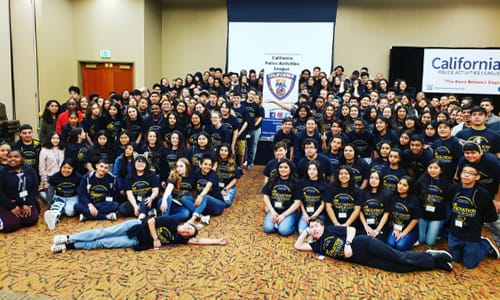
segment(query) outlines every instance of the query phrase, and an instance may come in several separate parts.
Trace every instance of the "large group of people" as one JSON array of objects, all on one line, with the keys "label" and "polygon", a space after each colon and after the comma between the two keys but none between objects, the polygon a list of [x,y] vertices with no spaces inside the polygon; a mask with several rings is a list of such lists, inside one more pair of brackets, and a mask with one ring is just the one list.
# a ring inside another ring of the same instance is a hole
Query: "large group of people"
[{"label": "large group of people", "polygon": [[[296,103],[286,104],[269,100],[264,101],[289,112],[273,140],[274,157],[265,165],[263,193],[265,214],[263,231],[287,236],[299,232],[296,248],[397,272],[440,268],[451,272],[453,259],[472,269],[487,255],[500,256],[495,243],[481,234],[483,224],[489,223],[493,235],[498,234],[497,214],[500,210],[499,170],[500,166],[500,117],[494,115],[494,102],[485,96],[476,105],[472,98],[443,95],[431,98],[409,86],[404,79],[390,83],[379,73],[372,80],[366,67],[347,76],[342,66],[337,66],[329,76],[319,68],[302,70],[299,82],[300,95]],[[244,170],[251,171],[255,161],[264,113],[262,94],[264,71],[246,70],[224,74],[219,67],[170,81],[164,78],[149,88],[82,96],[78,87],[69,87],[69,98],[64,104],[50,99],[41,113],[38,140],[33,137],[33,127],[27,123],[19,128],[19,139],[15,144],[0,143],[0,200],[0,231],[11,232],[37,223],[40,212],[39,197],[49,204],[43,215],[48,228],[52,230],[63,216],[77,216],[80,221],[134,217],[113,227],[54,237],[53,252],[80,249],[128,247],[143,250],[174,243],[207,244],[226,244],[228,239],[204,239],[196,237],[198,230],[234,203],[238,181]],[[408,251],[417,243],[433,246],[439,238],[447,239],[450,252],[438,251],[420,253]]]}]

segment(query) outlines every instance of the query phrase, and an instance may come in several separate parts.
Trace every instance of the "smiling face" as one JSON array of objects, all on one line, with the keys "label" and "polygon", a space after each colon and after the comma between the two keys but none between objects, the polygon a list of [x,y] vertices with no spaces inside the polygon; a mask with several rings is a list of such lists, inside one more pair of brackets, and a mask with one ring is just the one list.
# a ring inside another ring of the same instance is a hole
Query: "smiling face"
[{"label": "smiling face", "polygon": [[57,147],[60,143],[60,137],[57,133],[53,135],[52,136],[50,141],[51,141],[52,146]]},{"label": "smiling face", "polygon": [[387,126],[387,125],[383,120],[379,119],[377,119],[375,125],[376,128],[378,132],[384,132],[386,130]]},{"label": "smiling face", "polygon": [[140,174],[144,173],[144,172],[146,168],[146,161],[142,159],[137,159],[134,164],[135,170],[136,168],[137,173],[141,173]]},{"label": "smiling face", "polygon": [[134,108],[136,107],[129,107],[129,109],[127,111],[127,115],[131,120],[135,120],[136,119],[138,114],[136,109]]},{"label": "smiling face", "polygon": [[287,163],[283,162],[284,163],[280,163],[278,167],[278,172],[281,178],[284,179],[288,179],[291,174],[291,170],[289,165]]},{"label": "smiling face", "polygon": [[409,191],[409,184],[407,180],[405,179],[400,179],[398,183],[397,184],[397,190],[400,195],[403,196],[407,195]]},{"label": "smiling face", "polygon": [[212,168],[212,161],[210,159],[204,158],[200,163],[200,170],[203,175],[207,175],[210,171]]},{"label": "smiling face", "polygon": [[147,141],[149,145],[156,145],[157,139],[157,134],[154,132],[149,132],[147,136]]},{"label": "smiling face", "polygon": [[316,165],[312,164],[310,164],[307,169],[307,172],[309,179],[313,180],[317,180],[318,178],[318,169]]},{"label": "smiling face", "polygon": [[351,146],[346,146],[344,149],[344,156],[346,160],[347,161],[349,162],[355,159],[355,151],[353,147]]},{"label": "smiling face", "polygon": [[380,184],[381,180],[379,175],[380,174],[376,172],[372,172],[370,175],[369,180],[369,186],[372,188],[378,188]]},{"label": "smiling face", "polygon": [[7,156],[8,160],[8,163],[9,167],[13,168],[17,168],[22,165],[23,159],[21,152],[18,150],[13,150],[9,152]]},{"label": "smiling face", "polygon": [[338,179],[341,185],[342,186],[346,186],[348,185],[351,178],[349,171],[346,169],[340,169],[338,175]]},{"label": "smiling face", "polygon": [[441,168],[437,162],[435,162],[430,164],[429,164],[427,168],[428,175],[434,178],[438,178],[442,172]]},{"label": "smiling face", "polygon": [[186,222],[187,223],[183,223],[177,226],[177,233],[182,237],[186,239],[193,237],[196,233],[196,231],[194,227],[188,223]]},{"label": "smiling face", "polygon": [[185,163],[181,161],[177,161],[175,169],[178,175],[179,174],[181,176],[185,176],[187,172],[187,168]]},{"label": "smiling face", "polygon": [[227,146],[221,146],[219,149],[219,157],[224,160],[228,159],[229,157],[229,150]]},{"label": "smiling face", "polygon": [[47,106],[49,107],[47,107],[49,111],[52,115],[56,114],[59,110],[59,104],[56,102],[52,102]]},{"label": "smiling face", "polygon": [[208,138],[204,135],[202,135],[200,134],[197,139],[197,143],[200,148],[205,148],[208,144]]},{"label": "smiling face", "polygon": [[11,148],[9,144],[3,144],[1,145],[0,146],[0,160],[4,161],[8,159],[8,154],[11,150]]},{"label": "smiling face", "polygon": [[66,177],[70,176],[73,172],[73,167],[67,163],[65,163],[65,164],[61,166],[61,170],[60,171],[62,176]]}]

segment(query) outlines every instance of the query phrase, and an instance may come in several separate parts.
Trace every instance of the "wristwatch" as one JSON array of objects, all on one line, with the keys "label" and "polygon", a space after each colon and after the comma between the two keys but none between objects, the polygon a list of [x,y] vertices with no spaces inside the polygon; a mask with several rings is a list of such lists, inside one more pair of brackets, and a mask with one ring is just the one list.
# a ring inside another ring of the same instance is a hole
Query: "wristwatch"
[{"label": "wristwatch", "polygon": [[351,245],[352,241],[347,241],[346,239],[345,245]]}]

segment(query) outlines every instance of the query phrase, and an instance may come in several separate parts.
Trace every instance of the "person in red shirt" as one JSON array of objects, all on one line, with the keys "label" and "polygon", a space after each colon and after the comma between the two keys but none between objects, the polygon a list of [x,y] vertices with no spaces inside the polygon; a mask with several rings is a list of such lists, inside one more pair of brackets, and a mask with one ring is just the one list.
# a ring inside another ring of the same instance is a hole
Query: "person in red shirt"
[{"label": "person in red shirt", "polygon": [[60,134],[62,134],[62,127],[67,124],[69,123],[69,116],[72,111],[77,111],[78,117],[78,121],[81,125],[83,118],[82,112],[78,110],[78,105],[77,100],[71,98],[67,100],[66,105],[66,109],[64,112],[60,113],[58,117],[57,116],[56,127],[56,131]]}]

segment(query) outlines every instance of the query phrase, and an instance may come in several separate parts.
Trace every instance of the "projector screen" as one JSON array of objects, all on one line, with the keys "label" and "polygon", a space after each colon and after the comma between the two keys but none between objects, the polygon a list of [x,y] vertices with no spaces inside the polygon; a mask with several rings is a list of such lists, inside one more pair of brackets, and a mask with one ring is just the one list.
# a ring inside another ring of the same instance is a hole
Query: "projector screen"
[{"label": "projector screen", "polygon": [[322,67],[320,69],[330,75],[332,66],[334,29],[334,22],[229,22],[228,27],[227,66],[227,71],[239,72],[242,69],[255,69],[257,72],[264,68],[264,55],[272,53],[290,54],[301,55],[302,63],[301,65],[305,68],[311,69],[316,66]]}]

